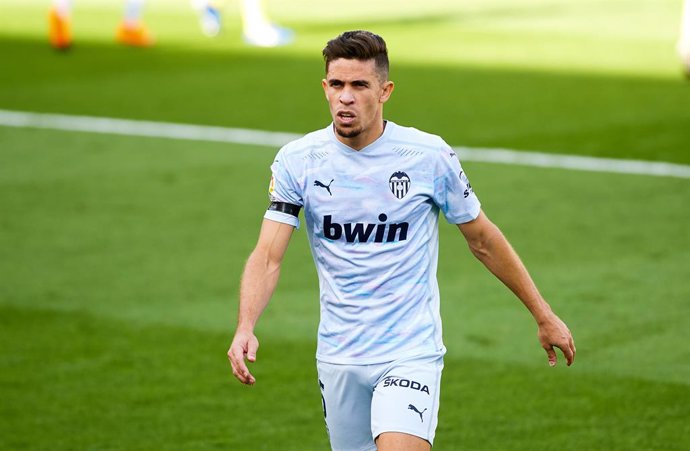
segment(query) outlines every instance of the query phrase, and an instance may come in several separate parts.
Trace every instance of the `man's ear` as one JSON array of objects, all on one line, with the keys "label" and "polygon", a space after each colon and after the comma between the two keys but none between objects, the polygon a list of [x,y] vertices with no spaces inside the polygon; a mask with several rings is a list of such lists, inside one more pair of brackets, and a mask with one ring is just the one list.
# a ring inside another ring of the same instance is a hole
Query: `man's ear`
[{"label": "man's ear", "polygon": [[379,101],[380,103],[384,103],[388,101],[394,89],[394,82],[393,82],[389,80],[389,81],[384,82],[383,89],[383,90],[380,96]]},{"label": "man's ear", "polygon": [[322,79],[321,84],[325,95],[327,99],[328,97],[327,90],[328,86],[327,85],[327,81],[326,79]]}]

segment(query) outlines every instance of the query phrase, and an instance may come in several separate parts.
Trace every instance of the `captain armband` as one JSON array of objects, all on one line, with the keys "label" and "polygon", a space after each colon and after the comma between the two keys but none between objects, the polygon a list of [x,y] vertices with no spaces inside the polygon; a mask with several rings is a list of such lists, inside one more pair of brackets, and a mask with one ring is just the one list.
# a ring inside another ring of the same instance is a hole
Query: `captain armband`
[{"label": "captain armband", "polygon": [[301,206],[283,202],[271,202],[268,208],[269,211],[275,211],[285,213],[297,217],[301,208]]}]

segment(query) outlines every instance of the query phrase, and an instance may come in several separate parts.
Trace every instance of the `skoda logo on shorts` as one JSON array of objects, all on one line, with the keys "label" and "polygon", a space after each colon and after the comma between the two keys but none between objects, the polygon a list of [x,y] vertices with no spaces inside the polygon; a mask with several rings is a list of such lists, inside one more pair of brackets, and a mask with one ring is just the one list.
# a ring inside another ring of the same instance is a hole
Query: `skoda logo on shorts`
[{"label": "skoda logo on shorts", "polygon": [[411,181],[408,175],[405,172],[399,171],[392,174],[389,180],[389,186],[392,192],[398,199],[402,199],[408,192],[410,188]]}]

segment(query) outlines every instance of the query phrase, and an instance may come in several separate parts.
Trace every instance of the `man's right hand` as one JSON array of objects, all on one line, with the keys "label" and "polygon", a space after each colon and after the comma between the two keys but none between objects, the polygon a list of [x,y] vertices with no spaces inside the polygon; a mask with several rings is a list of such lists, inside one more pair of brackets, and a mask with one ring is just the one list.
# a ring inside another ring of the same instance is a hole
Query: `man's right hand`
[{"label": "man's right hand", "polygon": [[256,362],[256,355],[259,345],[258,338],[251,332],[239,330],[235,334],[233,341],[228,351],[227,355],[232,367],[233,374],[241,383],[249,385],[253,385],[256,381],[254,377],[249,371],[245,361]]}]

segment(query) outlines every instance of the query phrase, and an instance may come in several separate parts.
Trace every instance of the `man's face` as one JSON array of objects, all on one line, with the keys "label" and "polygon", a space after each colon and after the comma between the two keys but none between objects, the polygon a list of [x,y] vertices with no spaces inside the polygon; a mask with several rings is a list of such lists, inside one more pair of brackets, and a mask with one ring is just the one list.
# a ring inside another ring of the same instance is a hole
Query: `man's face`
[{"label": "man's face", "polygon": [[340,58],[330,62],[326,76],[322,83],[329,105],[336,132],[343,142],[356,149],[361,149],[377,139],[383,131],[383,104],[388,100],[393,89],[393,82],[382,80],[377,70],[373,59],[364,61],[353,59]]}]

